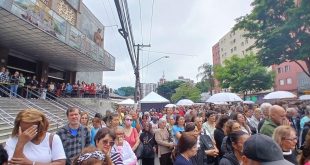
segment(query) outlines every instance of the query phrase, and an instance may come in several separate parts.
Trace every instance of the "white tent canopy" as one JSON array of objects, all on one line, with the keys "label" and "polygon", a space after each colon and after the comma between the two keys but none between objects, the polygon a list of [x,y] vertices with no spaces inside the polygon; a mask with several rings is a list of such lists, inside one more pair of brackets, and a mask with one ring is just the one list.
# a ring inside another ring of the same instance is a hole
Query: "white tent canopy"
[{"label": "white tent canopy", "polygon": [[124,100],[118,103],[120,105],[134,105],[134,103],[135,105],[134,100],[130,99],[125,99],[127,100]]},{"label": "white tent canopy", "polygon": [[290,92],[286,91],[274,91],[276,92],[272,92],[266,95],[265,95],[263,99],[267,100],[268,99],[287,99],[294,98],[298,97],[294,94]]},{"label": "white tent canopy", "polygon": [[169,103],[170,101],[165,98],[154,92],[152,92],[150,93],[141,100],[140,99],[140,103]]}]

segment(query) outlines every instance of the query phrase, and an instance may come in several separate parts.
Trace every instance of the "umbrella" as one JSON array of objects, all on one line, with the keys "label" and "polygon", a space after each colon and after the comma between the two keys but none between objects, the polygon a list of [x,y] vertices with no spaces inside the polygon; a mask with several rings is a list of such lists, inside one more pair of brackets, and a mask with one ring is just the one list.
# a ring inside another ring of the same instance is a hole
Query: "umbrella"
[{"label": "umbrella", "polygon": [[234,93],[218,93],[213,95],[205,102],[215,103],[218,102],[237,102],[244,101],[241,98]]},{"label": "umbrella", "polygon": [[188,99],[181,99],[183,100],[179,100],[176,104],[177,105],[190,106],[194,104],[194,102]]},{"label": "umbrella", "polygon": [[174,104],[168,104],[164,106],[166,107],[164,108],[172,108],[177,106]]},{"label": "umbrella", "polygon": [[265,95],[263,99],[267,100],[270,99],[283,99],[296,98],[296,94],[295,96],[293,93],[286,91],[274,91],[276,92],[272,92],[266,95]]},{"label": "umbrella", "polygon": [[218,105],[228,105],[228,103],[226,102],[213,102],[213,104]]},{"label": "umbrella", "polygon": [[301,95],[299,98],[299,100],[310,100],[310,95]]},{"label": "umbrella", "polygon": [[245,104],[254,104],[254,102],[249,100],[247,100],[242,102]]}]

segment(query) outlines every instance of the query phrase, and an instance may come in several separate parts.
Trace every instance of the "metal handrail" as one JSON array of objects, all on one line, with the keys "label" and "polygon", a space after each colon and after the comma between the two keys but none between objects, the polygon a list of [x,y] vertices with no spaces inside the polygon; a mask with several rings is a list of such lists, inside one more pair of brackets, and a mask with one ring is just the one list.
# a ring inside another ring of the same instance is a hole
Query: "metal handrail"
[{"label": "metal handrail", "polygon": [[[15,118],[11,115],[7,113],[7,112],[0,108],[0,113],[1,111],[0,115],[1,119],[11,126],[14,126],[14,123],[13,125]],[[4,113],[5,115],[6,116],[3,115]]]},{"label": "metal handrail", "polygon": [[81,106],[83,105],[78,105],[75,103],[69,100],[66,100],[66,101],[61,97],[57,97],[52,95],[48,93],[47,94],[48,96],[54,98],[56,100],[61,102],[66,105],[70,107],[76,107],[83,111],[86,111],[90,113],[90,115],[94,116],[96,112],[96,111],[83,107]]},{"label": "metal handrail", "polygon": [[[40,110],[46,113],[47,114],[49,114],[45,116],[50,120],[56,123],[57,124],[57,128],[59,128],[59,126],[63,126],[65,122],[64,120],[52,113],[39,106],[24,98],[16,93],[15,93],[18,99],[19,98],[22,100],[17,99],[18,102],[24,105],[28,108],[35,108]],[[10,91],[9,89],[1,84],[0,85],[0,90],[5,94],[9,96],[10,96],[10,92],[9,94],[8,92],[3,89],[5,89],[9,91]],[[54,119],[56,118],[57,120]]]},{"label": "metal handrail", "polygon": [[[91,113],[89,114],[93,116],[98,112],[92,109],[88,108],[87,108],[83,105],[75,102],[69,99],[69,96],[68,98],[67,96],[68,99],[65,101],[68,102],[74,106],[77,107],[83,111],[83,110],[88,112]],[[64,103],[64,98],[60,97],[58,98],[61,99]]]},{"label": "metal handrail", "polygon": [[[54,100],[49,98],[50,97],[46,97],[46,99],[42,99],[45,101],[43,102],[46,102],[58,108],[59,109],[60,109],[65,112],[66,112],[66,109],[67,107]],[[40,97],[39,92],[31,89],[32,88],[28,88],[26,89],[28,93],[29,92],[33,94],[37,97]],[[53,95],[50,95],[47,91],[46,94],[51,96]]]}]

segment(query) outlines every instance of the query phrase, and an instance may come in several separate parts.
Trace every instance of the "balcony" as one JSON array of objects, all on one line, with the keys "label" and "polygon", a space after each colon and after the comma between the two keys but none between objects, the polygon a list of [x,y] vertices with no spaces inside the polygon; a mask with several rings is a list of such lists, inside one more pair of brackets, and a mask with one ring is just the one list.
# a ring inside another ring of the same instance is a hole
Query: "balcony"
[{"label": "balcony", "polygon": [[75,27],[55,12],[46,6],[39,0],[0,0],[0,47],[4,47],[22,52],[26,57],[58,65],[65,69],[73,71],[111,71],[115,70],[115,58],[80,31]]}]

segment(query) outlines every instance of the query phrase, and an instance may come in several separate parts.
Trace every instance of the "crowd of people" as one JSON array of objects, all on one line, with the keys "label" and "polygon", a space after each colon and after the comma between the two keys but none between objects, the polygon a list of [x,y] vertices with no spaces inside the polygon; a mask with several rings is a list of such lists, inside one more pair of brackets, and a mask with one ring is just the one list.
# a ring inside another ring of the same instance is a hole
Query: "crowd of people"
[{"label": "crowd of people", "polygon": [[[29,76],[24,77],[23,73],[16,71],[12,75],[6,67],[1,67],[0,74],[0,85],[3,85],[10,90],[6,92],[8,92],[10,97],[16,97],[16,93],[23,97],[28,98],[36,98],[40,97],[40,98],[44,99],[49,96],[53,96],[62,97],[66,96],[75,97],[95,97],[97,96],[103,98],[108,98],[109,94],[109,88],[106,86],[101,84],[91,83],[89,84],[83,81],[82,82],[78,81],[72,84],[59,81],[58,82],[52,81],[47,81],[49,79],[41,78],[39,82],[35,75]],[[8,96],[0,90],[0,96],[4,97]],[[49,94],[47,97],[47,93]]]},{"label": "crowd of people", "polygon": [[223,106],[211,105],[165,108],[160,111],[151,110],[144,113],[131,107],[118,106],[115,111],[107,111],[105,115],[98,113],[91,119],[87,112],[80,112],[79,108],[71,107],[66,112],[68,124],[57,130],[56,134],[48,132],[48,121],[42,112],[34,109],[27,109],[22,111],[17,115],[11,137],[6,141],[5,148],[7,153],[6,160],[0,160],[0,162],[7,162],[14,165],[21,164],[33,165],[48,164],[66,164],[83,165],[94,164],[135,165],[140,163],[144,165],[154,165],[158,155],[160,165],[259,165],[263,164],[274,165],[310,165],[310,106],[306,104],[301,104],[297,106],[287,105],[284,101],[274,104],[264,103],[259,106],[253,105],[239,105]]}]

